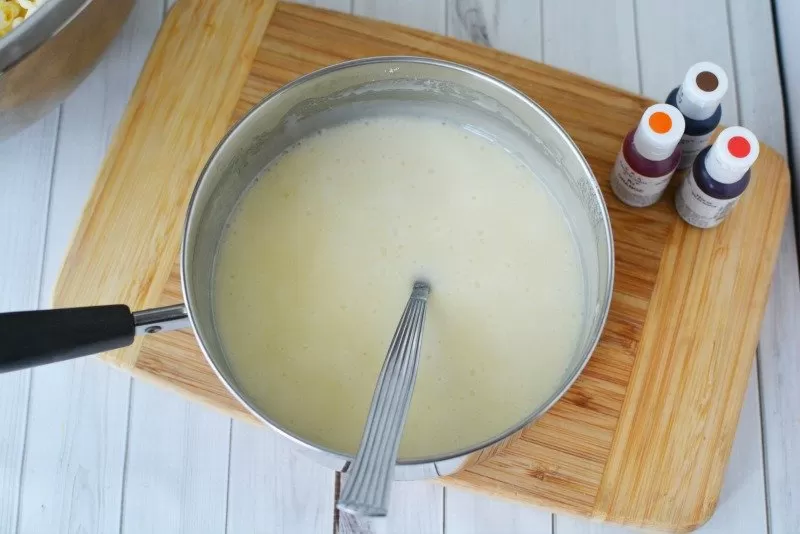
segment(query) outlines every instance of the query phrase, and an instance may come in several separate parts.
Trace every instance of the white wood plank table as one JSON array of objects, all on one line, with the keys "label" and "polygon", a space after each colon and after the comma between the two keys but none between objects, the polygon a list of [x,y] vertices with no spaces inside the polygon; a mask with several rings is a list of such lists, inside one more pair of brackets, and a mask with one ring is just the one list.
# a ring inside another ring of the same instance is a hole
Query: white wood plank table
[{"label": "white wood plank table", "polygon": [[[4,375],[0,379],[0,533],[214,533],[273,532],[304,533],[363,532],[549,534],[611,533],[625,530],[425,483],[396,483],[390,517],[381,523],[359,523],[334,514],[334,474],[289,451],[285,443],[267,430],[241,423],[124,375],[90,358]],[[771,7],[768,0],[675,0],[668,2],[621,0],[325,0],[325,7],[371,16],[468,39],[561,67],[662,100],[692,62],[708,59],[724,66],[734,82],[724,104],[723,123],[744,125],[785,155],[788,151]],[[0,144],[0,311],[48,307],[57,271],[103,155],[170,1],[140,0],[124,30],[93,74],[59,109],[15,137]],[[794,221],[789,217],[762,334],[757,367],[751,379],[718,511],[701,532],[800,534],[800,291]],[[786,79],[800,79],[800,49],[783,50]],[[797,18],[780,26],[788,28],[800,24],[800,9],[794,0],[777,0],[777,12]],[[787,97],[796,130],[800,125],[800,93],[797,84]],[[800,131],[795,131],[794,153],[800,157]]]}]

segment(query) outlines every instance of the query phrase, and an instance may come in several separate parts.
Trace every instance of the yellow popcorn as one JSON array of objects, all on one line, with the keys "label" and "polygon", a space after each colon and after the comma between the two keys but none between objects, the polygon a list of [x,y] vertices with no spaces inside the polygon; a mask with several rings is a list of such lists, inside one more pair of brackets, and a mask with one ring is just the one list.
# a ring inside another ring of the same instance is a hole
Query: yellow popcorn
[{"label": "yellow popcorn", "polygon": [[42,5],[46,0],[0,0],[0,38],[4,36],[19,25]]}]

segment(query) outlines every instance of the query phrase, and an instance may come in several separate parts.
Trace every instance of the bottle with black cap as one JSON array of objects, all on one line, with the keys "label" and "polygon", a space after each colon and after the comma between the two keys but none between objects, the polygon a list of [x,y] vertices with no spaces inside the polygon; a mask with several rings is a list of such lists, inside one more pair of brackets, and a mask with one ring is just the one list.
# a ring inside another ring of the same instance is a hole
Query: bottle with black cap
[{"label": "bottle with black cap", "polygon": [[702,150],[695,160],[691,171],[686,177],[676,193],[675,204],[679,214],[687,223],[700,228],[711,228],[721,223],[734,207],[750,182],[750,169],[757,159],[759,152],[759,144],[754,134],[745,128],[737,126],[727,128],[721,132],[711,147]]},{"label": "bottle with black cap", "polygon": [[700,151],[706,147],[712,134],[720,122],[722,113],[720,102],[728,90],[728,79],[723,69],[714,63],[708,62],[699,62],[689,68],[681,85],[672,90],[667,98],[666,103],[677,107],[685,118],[685,130],[680,143],[682,151],[682,157],[678,169],[688,169]]}]

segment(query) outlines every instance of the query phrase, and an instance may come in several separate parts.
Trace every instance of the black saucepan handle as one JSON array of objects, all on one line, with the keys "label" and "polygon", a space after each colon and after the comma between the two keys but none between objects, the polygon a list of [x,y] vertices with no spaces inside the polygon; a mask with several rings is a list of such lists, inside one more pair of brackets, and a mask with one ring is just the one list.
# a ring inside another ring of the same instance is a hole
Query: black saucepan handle
[{"label": "black saucepan handle", "polygon": [[4,313],[0,315],[0,372],[7,372],[84,356],[127,346],[133,342],[135,333],[134,317],[127,305],[107,305],[90,307]]}]

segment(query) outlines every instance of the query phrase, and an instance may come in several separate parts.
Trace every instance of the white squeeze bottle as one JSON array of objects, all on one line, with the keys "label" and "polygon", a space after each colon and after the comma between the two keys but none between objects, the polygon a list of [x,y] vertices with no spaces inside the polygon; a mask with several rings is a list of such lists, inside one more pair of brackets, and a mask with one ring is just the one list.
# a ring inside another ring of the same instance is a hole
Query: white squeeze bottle
[{"label": "white squeeze bottle", "polygon": [[699,152],[706,147],[711,136],[721,120],[722,110],[720,103],[728,89],[728,79],[724,70],[719,66],[710,62],[699,62],[689,68],[681,85],[672,90],[666,99],[666,103],[675,106],[682,114],[685,120],[685,130],[679,145],[682,150],[682,157],[678,169],[684,169],[689,168]]},{"label": "white squeeze bottle", "polygon": [[721,132],[711,147],[702,150],[694,161],[692,168],[677,192],[675,202],[678,213],[687,223],[700,228],[711,228],[721,223],[734,207],[750,182],[750,169],[759,155],[759,144],[755,135],[746,128],[738,126],[727,128]]},{"label": "white squeeze bottle", "polygon": [[637,127],[627,134],[623,142],[610,178],[611,189],[619,199],[626,204],[635,207],[644,207],[652,205],[660,199],[680,161],[681,155],[679,143],[684,130],[684,120],[679,110],[669,104],[656,104],[647,108],[643,114]]}]

